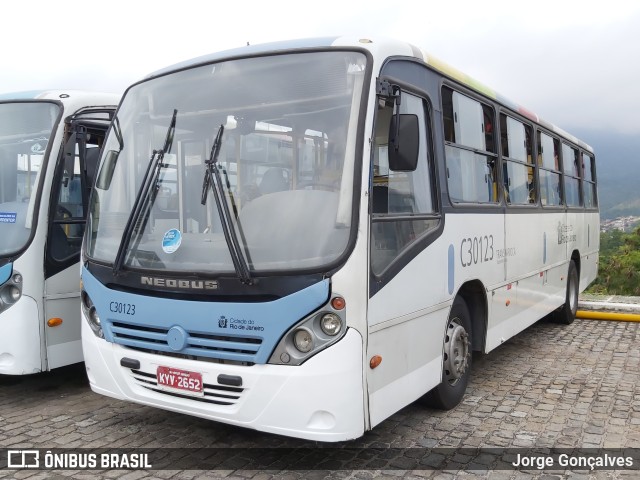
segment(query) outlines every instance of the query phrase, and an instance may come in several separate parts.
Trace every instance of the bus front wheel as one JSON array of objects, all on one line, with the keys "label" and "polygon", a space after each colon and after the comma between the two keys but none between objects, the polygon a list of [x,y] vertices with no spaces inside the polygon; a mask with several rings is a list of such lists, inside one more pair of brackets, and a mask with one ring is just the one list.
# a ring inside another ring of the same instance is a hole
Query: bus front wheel
[{"label": "bus front wheel", "polygon": [[579,286],[579,279],[577,269],[573,260],[570,260],[567,278],[566,298],[564,304],[553,313],[553,320],[559,323],[567,325],[571,324],[575,319],[578,306]]},{"label": "bus front wheel", "polygon": [[431,407],[447,410],[454,408],[462,400],[469,380],[472,356],[471,347],[471,320],[468,308],[464,299],[457,297],[454,302],[450,313],[444,338],[442,382],[423,397],[425,404]]}]

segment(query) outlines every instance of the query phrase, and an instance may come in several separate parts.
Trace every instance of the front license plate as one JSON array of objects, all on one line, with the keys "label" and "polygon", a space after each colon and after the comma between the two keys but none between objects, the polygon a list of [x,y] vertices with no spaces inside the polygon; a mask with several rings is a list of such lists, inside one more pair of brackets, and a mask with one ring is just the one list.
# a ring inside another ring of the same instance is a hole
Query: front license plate
[{"label": "front license plate", "polygon": [[157,381],[158,387],[169,390],[181,392],[187,394],[200,396],[204,395],[203,389],[202,374],[170,367],[157,366]]}]

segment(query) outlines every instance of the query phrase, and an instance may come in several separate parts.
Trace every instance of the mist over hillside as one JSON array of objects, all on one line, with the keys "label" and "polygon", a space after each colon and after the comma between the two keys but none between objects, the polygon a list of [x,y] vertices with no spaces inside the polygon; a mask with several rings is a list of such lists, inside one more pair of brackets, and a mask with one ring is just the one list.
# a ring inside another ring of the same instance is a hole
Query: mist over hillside
[{"label": "mist over hillside", "polygon": [[599,202],[602,219],[608,219],[630,215],[640,216],[640,135],[623,134],[604,130],[568,130],[573,134],[593,147],[596,155]]}]

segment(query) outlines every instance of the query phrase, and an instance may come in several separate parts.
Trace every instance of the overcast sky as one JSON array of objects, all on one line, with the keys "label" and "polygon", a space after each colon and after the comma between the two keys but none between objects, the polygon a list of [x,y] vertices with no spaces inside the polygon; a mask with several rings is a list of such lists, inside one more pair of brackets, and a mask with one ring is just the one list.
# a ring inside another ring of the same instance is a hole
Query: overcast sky
[{"label": "overcast sky", "polygon": [[108,0],[101,2],[66,0],[5,0],[0,31],[0,92],[53,88],[100,90],[119,93],[148,73],[174,63],[211,52],[251,44],[305,37],[348,34],[363,37],[388,36],[411,42],[568,131],[579,129],[604,129],[640,135],[640,0],[538,0],[526,3],[518,0],[423,0],[411,1],[345,0],[297,1],[139,0]]}]

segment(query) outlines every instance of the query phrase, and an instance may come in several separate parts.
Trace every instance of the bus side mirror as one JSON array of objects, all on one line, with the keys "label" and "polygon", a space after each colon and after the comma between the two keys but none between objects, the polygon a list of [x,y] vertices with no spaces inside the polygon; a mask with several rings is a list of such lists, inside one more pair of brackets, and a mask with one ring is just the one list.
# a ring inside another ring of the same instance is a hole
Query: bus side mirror
[{"label": "bus side mirror", "polygon": [[114,171],[118,160],[119,152],[114,150],[110,150],[105,153],[104,159],[100,167],[100,170],[96,182],[96,188],[104,190],[109,190]]},{"label": "bus side mirror", "polygon": [[[408,172],[415,171],[417,167],[419,150],[419,127],[418,116],[414,114],[397,114],[392,117],[389,130],[389,145],[388,149],[389,165],[390,170]],[[399,126],[397,123],[399,117]]]}]

